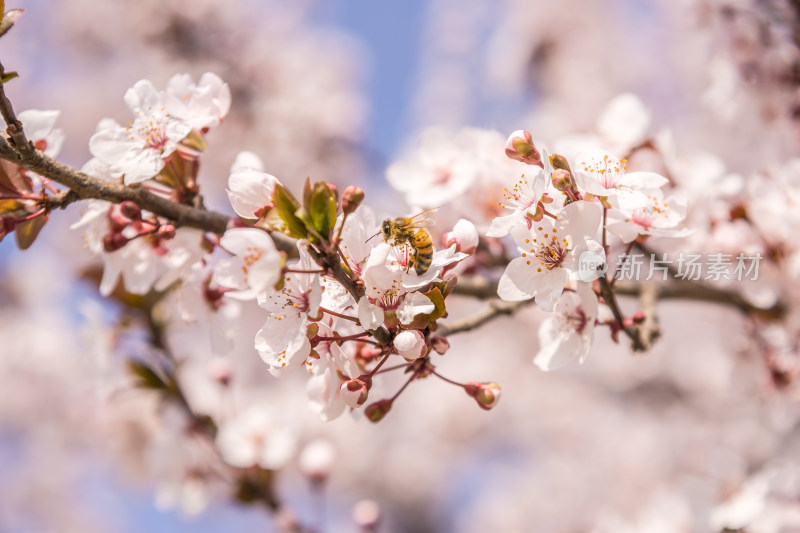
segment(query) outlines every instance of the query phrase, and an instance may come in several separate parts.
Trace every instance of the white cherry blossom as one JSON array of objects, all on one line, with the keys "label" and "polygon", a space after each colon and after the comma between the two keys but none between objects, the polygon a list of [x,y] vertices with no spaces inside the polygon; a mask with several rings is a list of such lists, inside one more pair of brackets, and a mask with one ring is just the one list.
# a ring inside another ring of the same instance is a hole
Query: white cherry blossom
[{"label": "white cherry blossom", "polygon": [[231,101],[230,87],[216,74],[205,72],[196,84],[190,74],[177,74],[168,80],[164,96],[165,107],[170,116],[183,121],[194,129],[200,131],[217,126],[227,115],[230,109]]},{"label": "white cherry blossom", "polygon": [[[280,377],[285,371],[300,366],[310,353],[311,345],[306,332],[309,316],[316,318],[320,315],[321,286],[319,274],[295,273],[287,273],[284,279],[284,285],[280,291],[273,290],[259,296],[259,305],[269,312],[268,318],[256,335],[255,346],[262,359],[268,366],[270,373]],[[310,256],[306,248],[307,242],[301,240],[298,244],[301,259],[294,265],[298,270],[312,271],[320,269]]]},{"label": "white cherry blossom", "polygon": [[568,280],[578,274],[580,253],[589,250],[602,253],[602,248],[593,238],[599,229],[601,220],[601,208],[598,204],[581,201],[570,203],[561,211],[557,220],[546,217],[529,229],[522,225],[515,226],[510,232],[522,255],[510,262],[499,281],[498,294],[502,299],[509,301],[518,301],[535,298],[537,304],[545,311],[552,311]]},{"label": "white cherry blossom", "polygon": [[545,371],[553,370],[577,360],[582,363],[587,355],[593,339],[596,320],[598,315],[598,300],[588,283],[576,282],[575,292],[564,292],[556,304],[554,312],[546,317],[541,324],[538,333],[540,348],[534,358],[535,365]]},{"label": "white cherry blossom", "polygon": [[244,299],[251,299],[265,293],[279,281],[281,272],[282,257],[268,233],[257,228],[233,228],[226,231],[220,240],[221,246],[235,256],[220,260],[216,266],[214,274],[214,281],[222,286],[237,291],[231,294]]},{"label": "white cherry blossom", "polygon": [[676,238],[684,237],[692,232],[688,229],[676,228],[684,219],[686,215],[686,203],[684,199],[673,197],[664,198],[663,192],[659,189],[647,191],[646,202],[644,206],[625,213],[619,210],[610,210],[609,215],[608,231],[620,237],[624,243],[629,243],[641,236],[669,237]]},{"label": "white cherry blossom", "polygon": [[503,208],[511,210],[509,214],[497,217],[491,223],[486,235],[490,237],[505,237],[513,227],[521,222],[525,222],[529,226],[534,223],[533,218],[537,210],[538,204],[547,187],[548,179],[544,169],[535,166],[531,166],[528,174],[524,175],[509,188],[504,186],[503,190],[504,198],[500,203]]},{"label": "white cherry blossom", "polygon": [[584,191],[600,197],[607,197],[610,205],[626,211],[643,208],[647,205],[647,192],[659,188],[668,183],[666,178],[654,172],[639,171],[635,172],[627,172],[627,160],[618,159],[604,153],[598,153],[580,159],[578,164],[574,165],[573,170],[578,186]]},{"label": "white cherry blossom", "polygon": [[[278,179],[257,169],[244,167],[233,168],[228,181],[228,186],[226,190],[229,200],[237,215],[246,219],[256,219],[262,217],[273,204],[272,197],[276,184],[280,183]],[[243,162],[237,158],[237,162]]]},{"label": "white cherry blossom", "polygon": [[50,110],[44,111],[31,109],[19,112],[18,117],[28,138],[33,142],[37,149],[51,157],[57,156],[60,151],[65,139],[65,135],[62,129],[54,127],[61,111]]},{"label": "white cherry blossom", "polygon": [[216,445],[223,459],[230,465],[241,468],[256,466],[266,469],[282,468],[295,452],[296,446],[295,438],[287,426],[274,419],[269,410],[269,406],[264,404],[253,404],[233,418],[224,422],[220,425],[216,440]]},{"label": "white cherry blossom", "polygon": [[164,106],[163,97],[148,80],[141,80],[125,93],[125,102],[136,117],[124,127],[109,119],[102,121],[89,143],[91,153],[108,165],[113,176],[118,177],[123,176],[126,184],[136,183],[156,176],[164,167],[165,159],[175,151],[179,142],[191,132],[192,126],[169,115]]}]

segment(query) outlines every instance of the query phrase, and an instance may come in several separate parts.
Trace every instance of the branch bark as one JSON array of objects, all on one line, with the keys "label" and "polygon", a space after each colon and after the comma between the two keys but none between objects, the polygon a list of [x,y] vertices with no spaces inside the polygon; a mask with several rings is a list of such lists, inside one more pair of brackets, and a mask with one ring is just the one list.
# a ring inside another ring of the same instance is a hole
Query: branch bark
[{"label": "branch bark", "polygon": [[498,299],[492,299],[484,309],[467,318],[441,325],[437,329],[436,334],[440,336],[446,336],[475,329],[503,315],[511,315],[524,306],[530,304],[533,300],[528,300],[516,302],[508,302]]},{"label": "branch bark", "polygon": [[125,201],[133,201],[143,209],[174,221],[177,226],[192,227],[220,235],[224,232],[231,217],[218,212],[177,203],[153,193],[141,186],[128,186],[91,177],[42,153],[28,144],[26,149],[18,149],[15,142],[8,133],[0,134],[0,157],[67,187],[71,190],[62,197],[51,200],[51,207],[62,208],[79,199],[97,199],[117,203]]}]

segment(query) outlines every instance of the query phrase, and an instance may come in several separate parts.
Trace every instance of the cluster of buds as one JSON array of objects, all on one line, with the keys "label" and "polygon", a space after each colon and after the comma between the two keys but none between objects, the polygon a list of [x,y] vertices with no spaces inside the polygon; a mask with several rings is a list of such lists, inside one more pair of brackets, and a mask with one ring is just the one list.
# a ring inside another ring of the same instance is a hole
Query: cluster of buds
[{"label": "cluster of buds", "polygon": [[103,245],[106,252],[113,252],[122,248],[135,238],[148,237],[154,253],[162,255],[168,251],[162,245],[162,241],[173,239],[176,231],[174,224],[163,224],[155,217],[151,217],[147,220],[142,218],[142,210],[136,203],[129,201],[124,201],[118,207],[110,205],[107,213],[108,225],[108,231],[103,237]]}]

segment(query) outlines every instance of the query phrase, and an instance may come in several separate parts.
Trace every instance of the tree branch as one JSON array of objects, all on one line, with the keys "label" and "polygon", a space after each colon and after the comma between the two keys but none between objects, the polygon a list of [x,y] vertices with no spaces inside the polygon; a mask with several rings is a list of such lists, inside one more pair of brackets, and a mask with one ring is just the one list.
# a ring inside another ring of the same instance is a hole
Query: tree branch
[{"label": "tree branch", "polygon": [[7,134],[0,134],[0,157],[58,183],[70,188],[71,194],[55,202],[53,206],[61,208],[79,199],[97,199],[117,203],[130,200],[153,214],[167,218],[175,222],[176,226],[191,227],[218,234],[223,234],[231,217],[214,211],[180,204],[155,194],[140,186],[128,186],[91,177],[76,169],[53,159],[28,145],[30,149],[17,149],[16,144]]},{"label": "tree branch", "polygon": [[440,325],[435,334],[442,336],[446,336],[475,329],[492,320],[503,315],[511,315],[519,309],[531,303],[534,300],[528,300],[516,302],[509,302],[498,299],[492,299],[484,309],[471,316],[464,319],[441,325]]}]

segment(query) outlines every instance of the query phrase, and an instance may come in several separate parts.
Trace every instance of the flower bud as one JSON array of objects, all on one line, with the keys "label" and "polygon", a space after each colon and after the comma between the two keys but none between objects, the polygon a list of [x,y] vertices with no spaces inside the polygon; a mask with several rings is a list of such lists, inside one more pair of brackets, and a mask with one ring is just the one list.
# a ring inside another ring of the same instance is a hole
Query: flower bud
[{"label": "flower bud", "polygon": [[506,142],[505,149],[505,153],[510,158],[528,164],[544,167],[540,153],[534,145],[531,134],[523,130],[517,130],[511,134]]},{"label": "flower bud", "polygon": [[158,228],[156,233],[158,237],[164,239],[168,240],[174,238],[176,230],[175,226],[171,224],[164,224]]},{"label": "flower bud", "polygon": [[443,240],[445,247],[449,247],[455,244],[459,252],[470,254],[477,248],[479,237],[478,231],[473,223],[464,219],[460,219],[454,226],[452,231],[448,232],[443,235]]},{"label": "flower bud", "polygon": [[330,190],[333,194],[334,198],[337,202],[339,199],[339,194],[338,187],[334,184],[330,182],[326,182],[327,185]]},{"label": "flower bud", "polygon": [[365,414],[371,422],[379,422],[391,409],[393,400],[389,399],[385,399],[371,404],[365,408]]},{"label": "flower bud", "polygon": [[354,523],[364,531],[371,532],[376,531],[380,520],[380,507],[374,500],[361,500],[353,506],[351,517]]},{"label": "flower bud", "polygon": [[351,379],[341,384],[340,391],[340,395],[346,404],[350,407],[354,409],[359,407],[365,403],[368,397],[369,386],[362,379]]},{"label": "flower bud", "polygon": [[141,220],[141,209],[139,205],[132,201],[125,201],[120,204],[120,211],[122,215],[133,221]]},{"label": "flower bud", "polygon": [[449,350],[450,346],[449,341],[444,337],[436,336],[431,339],[431,343],[432,349],[441,355],[445,354]]},{"label": "flower bud", "polygon": [[110,211],[108,216],[109,226],[112,232],[120,232],[131,224],[131,220],[120,212],[112,211],[114,210]]},{"label": "flower bud", "polygon": [[563,192],[568,190],[572,188],[572,180],[569,171],[562,169],[555,169],[551,174],[551,180],[554,187],[558,190]]},{"label": "flower bud", "polygon": [[346,188],[343,193],[341,202],[342,210],[345,215],[349,215],[355,211],[364,199],[365,195],[364,191],[360,188],[352,185]]},{"label": "flower bud", "polygon": [[477,383],[479,382],[470,382],[464,385],[465,392],[470,396],[474,398],[480,407],[485,410],[489,410],[497,404],[500,398],[501,391],[500,386],[493,382]]},{"label": "flower bud", "polygon": [[416,360],[424,354],[426,350],[426,346],[425,339],[421,332],[417,330],[406,330],[399,333],[394,339],[393,344],[398,354],[409,362]]},{"label": "flower bud", "polygon": [[299,457],[299,466],[302,473],[309,478],[314,483],[318,484],[326,481],[330,474],[335,458],[335,451],[330,442],[324,439],[317,439],[305,446]]},{"label": "flower bud", "polygon": [[639,324],[643,323],[646,319],[646,314],[642,311],[638,311],[633,314],[632,318],[632,322],[635,324]]},{"label": "flower bud", "polygon": [[103,244],[105,252],[113,252],[118,250],[125,246],[129,240],[127,237],[118,232],[110,232],[103,236]]}]

